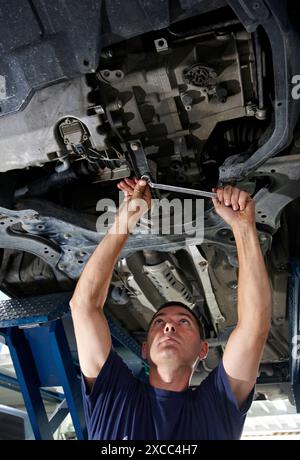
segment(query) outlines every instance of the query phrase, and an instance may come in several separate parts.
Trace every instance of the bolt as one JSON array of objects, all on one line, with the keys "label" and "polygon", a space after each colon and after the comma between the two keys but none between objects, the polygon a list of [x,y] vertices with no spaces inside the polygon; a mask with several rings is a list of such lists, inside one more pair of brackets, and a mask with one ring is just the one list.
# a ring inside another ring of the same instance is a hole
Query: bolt
[{"label": "bolt", "polygon": [[66,233],[62,236],[66,239],[68,239],[72,237],[72,234]]},{"label": "bolt", "polygon": [[286,264],[281,264],[278,266],[278,270],[284,272],[288,270],[288,268]]},{"label": "bolt", "polygon": [[226,229],[223,229],[218,232],[221,237],[226,237],[230,236],[230,231]]},{"label": "bolt", "polygon": [[79,251],[79,256],[81,256],[81,257],[86,255],[88,254],[84,251]]},{"label": "bolt", "polygon": [[225,41],[230,39],[230,34],[228,34],[228,33],[224,31],[219,31],[221,32],[216,32],[215,37],[216,35],[216,39],[221,41]]},{"label": "bolt", "polygon": [[232,281],[228,283],[229,288],[234,289],[234,290],[237,289],[238,285],[236,281]]},{"label": "bolt", "polygon": [[116,100],[112,102],[107,105],[107,109],[111,111],[117,111],[121,109],[122,107],[122,102],[119,98],[118,100]]},{"label": "bolt", "polygon": [[58,263],[58,266],[59,270],[64,271],[66,267],[65,266],[65,265],[60,263],[59,265]]},{"label": "bolt", "polygon": [[139,150],[140,146],[140,144],[136,142],[134,142],[130,144],[132,150],[135,151]]},{"label": "bolt", "polygon": [[104,114],[104,110],[102,106],[100,105],[95,107],[94,106],[95,113],[100,115],[103,114]]},{"label": "bolt", "polygon": [[225,318],[219,315],[217,315],[216,320],[217,323],[221,323],[225,322]]},{"label": "bolt", "polygon": [[255,117],[260,120],[265,120],[266,118],[266,110],[264,109],[258,109],[255,114]]},{"label": "bolt", "polygon": [[203,262],[199,262],[199,266],[202,268],[205,268],[207,266],[207,262],[205,261],[201,261]]}]

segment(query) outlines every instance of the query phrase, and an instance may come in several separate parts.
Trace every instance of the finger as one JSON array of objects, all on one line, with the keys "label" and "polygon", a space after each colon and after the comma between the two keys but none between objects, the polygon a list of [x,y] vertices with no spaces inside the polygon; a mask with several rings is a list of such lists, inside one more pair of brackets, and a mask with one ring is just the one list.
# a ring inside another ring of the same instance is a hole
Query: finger
[{"label": "finger", "polygon": [[215,209],[216,209],[220,206],[220,202],[219,202],[218,198],[212,198],[212,201],[214,205]]},{"label": "finger", "polygon": [[239,203],[240,209],[242,212],[245,208],[248,200],[249,202],[250,198],[250,197],[248,193],[244,191],[240,191],[238,203]]},{"label": "finger", "polygon": [[231,205],[234,211],[235,211],[239,210],[240,206],[239,205],[239,197],[241,190],[236,187],[234,187],[232,188],[231,201]]},{"label": "finger", "polygon": [[124,186],[125,186],[123,182],[124,181],[120,182],[117,184],[117,186],[118,188],[123,191],[124,190]]},{"label": "finger", "polygon": [[126,197],[128,194],[128,192],[122,183],[118,183],[117,185],[118,189],[122,191]]},{"label": "finger", "polygon": [[217,188],[216,191],[218,200],[220,204],[223,204],[223,189],[221,188]]},{"label": "finger", "polygon": [[213,204],[215,199],[218,203],[218,201],[217,188],[213,187],[212,190],[212,192],[216,194],[216,197],[214,198],[212,198]]},{"label": "finger", "polygon": [[133,188],[135,187],[136,183],[133,179],[127,178],[126,178],[123,180],[127,183],[126,184]]},{"label": "finger", "polygon": [[224,203],[226,206],[230,206],[231,204],[232,188],[232,186],[228,185],[224,187],[224,195],[223,193],[224,199]]},{"label": "finger", "polygon": [[127,177],[123,179],[126,181],[126,182],[134,184],[134,178],[131,178]]},{"label": "finger", "polygon": [[144,180],[139,180],[135,186],[133,196],[134,198],[141,197],[142,197],[145,191],[147,184],[148,183]]},{"label": "finger", "polygon": [[132,187],[125,182],[123,181],[122,181],[118,184],[118,188],[122,190],[122,191],[126,191],[125,190],[130,193],[130,192],[133,193],[133,187]]}]

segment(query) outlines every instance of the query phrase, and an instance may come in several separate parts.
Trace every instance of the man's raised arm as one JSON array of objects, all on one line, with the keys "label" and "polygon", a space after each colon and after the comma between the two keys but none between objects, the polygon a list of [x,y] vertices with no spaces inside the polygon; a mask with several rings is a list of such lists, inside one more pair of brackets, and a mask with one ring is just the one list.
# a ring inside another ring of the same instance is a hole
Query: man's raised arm
[{"label": "man's raised arm", "polygon": [[[123,190],[126,197],[117,214],[114,224],[100,243],[88,261],[75,288],[70,304],[81,370],[89,387],[91,387],[104,364],[111,349],[111,337],[107,321],[104,315],[103,310],[115,264],[119,255],[127,240],[128,236],[143,213],[150,207],[151,201],[150,191],[145,181],[138,181],[134,179],[126,179],[118,184],[119,189]],[[139,204],[144,205],[139,208]]]},{"label": "man's raised arm", "polygon": [[261,250],[256,228],[255,213],[255,205],[249,194],[231,186],[216,190],[218,199],[213,199],[216,211],[231,227],[236,241],[239,265],[238,278],[238,322],[227,343],[223,358],[223,365],[233,392],[240,407],[246,400],[256,381],[260,360],[265,343],[267,339],[271,323],[272,297],[272,290]]}]

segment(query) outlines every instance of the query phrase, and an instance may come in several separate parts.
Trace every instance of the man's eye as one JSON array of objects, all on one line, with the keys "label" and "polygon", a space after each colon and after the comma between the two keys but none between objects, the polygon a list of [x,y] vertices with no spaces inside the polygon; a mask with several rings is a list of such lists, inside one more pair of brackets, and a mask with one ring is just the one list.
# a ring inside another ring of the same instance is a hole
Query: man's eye
[{"label": "man's eye", "polygon": [[181,319],[180,322],[184,324],[190,324],[190,322],[186,319]]},{"label": "man's eye", "polygon": [[154,322],[155,325],[158,325],[162,323],[162,319],[156,319]]}]

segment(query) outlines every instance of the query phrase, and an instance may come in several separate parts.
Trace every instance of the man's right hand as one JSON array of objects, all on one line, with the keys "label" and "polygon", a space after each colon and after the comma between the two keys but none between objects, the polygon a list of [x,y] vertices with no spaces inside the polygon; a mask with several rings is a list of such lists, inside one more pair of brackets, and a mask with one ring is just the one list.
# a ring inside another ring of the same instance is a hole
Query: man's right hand
[{"label": "man's right hand", "polygon": [[130,233],[138,221],[151,207],[151,194],[149,186],[145,180],[139,180],[135,177],[131,179],[126,178],[117,184],[118,188],[124,192],[125,198],[120,207],[117,214],[117,222],[122,232],[123,234],[124,224]]}]

